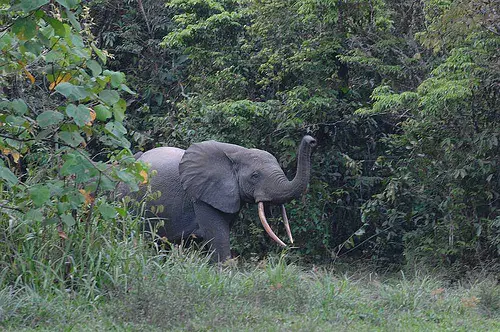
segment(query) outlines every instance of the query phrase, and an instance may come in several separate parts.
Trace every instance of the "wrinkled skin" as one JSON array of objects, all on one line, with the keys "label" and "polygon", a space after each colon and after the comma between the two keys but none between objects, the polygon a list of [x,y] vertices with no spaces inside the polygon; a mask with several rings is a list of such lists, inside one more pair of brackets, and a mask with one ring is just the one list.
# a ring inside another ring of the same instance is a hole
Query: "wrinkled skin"
[{"label": "wrinkled skin", "polygon": [[[165,237],[170,241],[176,241],[194,236],[208,242],[214,252],[212,259],[216,261],[223,261],[230,257],[229,231],[231,225],[235,219],[243,203],[282,204],[300,196],[306,189],[310,176],[310,153],[316,142],[311,136],[305,136],[302,140],[298,153],[297,174],[293,180],[288,180],[275,157],[266,151],[246,148],[231,144],[209,141],[194,144],[186,150],[170,147],[161,147],[150,150],[136,156],[139,160],[150,164],[152,169],[158,172],[151,180],[152,191],[160,191],[163,195],[158,199],[148,203],[148,207],[162,205],[164,210],[155,215],[149,210],[147,217],[155,217],[163,220],[163,226],[158,229],[158,236]],[[129,193],[124,185],[117,190],[123,195]]]}]

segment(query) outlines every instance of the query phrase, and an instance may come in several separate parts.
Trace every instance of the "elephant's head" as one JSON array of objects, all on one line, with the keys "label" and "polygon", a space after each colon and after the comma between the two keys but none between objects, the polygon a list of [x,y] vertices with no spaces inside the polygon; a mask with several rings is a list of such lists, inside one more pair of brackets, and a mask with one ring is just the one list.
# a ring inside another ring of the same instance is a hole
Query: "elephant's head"
[{"label": "elephant's head", "polygon": [[245,148],[231,144],[209,141],[194,144],[187,149],[180,163],[179,170],[182,185],[187,194],[198,200],[202,201],[225,213],[237,213],[240,209],[242,202],[251,202],[258,203],[260,220],[269,235],[282,246],[286,246],[274,233],[267,223],[264,212],[264,203],[282,205],[283,217],[290,240],[293,243],[283,203],[301,195],[305,190],[309,181],[311,168],[310,157],[312,149],[316,144],[316,140],[310,136],[305,136],[302,140],[298,152],[297,172],[293,180],[288,180],[275,157],[263,150]]}]

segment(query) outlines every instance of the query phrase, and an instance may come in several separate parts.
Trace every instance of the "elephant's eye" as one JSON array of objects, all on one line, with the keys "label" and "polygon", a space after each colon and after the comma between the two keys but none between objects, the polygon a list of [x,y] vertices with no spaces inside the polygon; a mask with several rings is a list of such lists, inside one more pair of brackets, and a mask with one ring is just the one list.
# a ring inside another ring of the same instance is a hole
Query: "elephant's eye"
[{"label": "elephant's eye", "polygon": [[252,179],[256,180],[257,179],[260,177],[260,173],[256,171],[254,171],[251,175]]}]

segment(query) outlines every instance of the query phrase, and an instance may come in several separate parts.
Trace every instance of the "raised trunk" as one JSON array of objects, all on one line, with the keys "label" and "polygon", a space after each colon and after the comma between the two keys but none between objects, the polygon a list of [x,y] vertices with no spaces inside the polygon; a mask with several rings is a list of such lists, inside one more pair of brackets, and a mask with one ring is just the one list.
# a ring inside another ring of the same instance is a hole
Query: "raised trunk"
[{"label": "raised trunk", "polygon": [[[274,198],[269,202],[276,204],[282,204],[292,199],[301,195],[305,190],[309,181],[310,177],[311,164],[310,159],[312,149],[316,144],[316,140],[310,136],[305,136],[302,140],[298,152],[297,171],[293,180],[289,181],[281,170],[277,171],[277,176],[273,186],[276,190],[273,190]],[[273,232],[266,219],[264,211],[264,203],[257,198],[259,215],[261,222],[269,236],[281,246],[286,247],[285,243],[279,239],[277,235]],[[284,205],[282,205],[282,211],[283,221],[291,244],[293,244],[293,239],[290,228]]]},{"label": "raised trunk", "polygon": [[278,202],[272,202],[275,203],[283,203],[300,196],[305,190],[309,182],[311,170],[311,163],[310,158],[313,146],[316,146],[316,141],[313,137],[306,135],[302,140],[298,150],[298,154],[297,169],[295,177],[291,181],[285,180],[276,184],[277,188],[276,193],[278,193]]}]

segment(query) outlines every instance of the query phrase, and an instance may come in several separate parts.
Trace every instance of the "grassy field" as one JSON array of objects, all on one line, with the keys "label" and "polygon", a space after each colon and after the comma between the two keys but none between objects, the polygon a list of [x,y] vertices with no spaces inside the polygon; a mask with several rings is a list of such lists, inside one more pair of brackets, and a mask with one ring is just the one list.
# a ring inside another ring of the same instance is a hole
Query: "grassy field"
[{"label": "grassy field", "polygon": [[225,267],[212,266],[195,254],[190,253],[151,258],[116,287],[91,291],[85,287],[71,291],[62,288],[58,291],[39,291],[27,286],[14,286],[0,290],[0,330],[13,331],[29,330],[48,331],[96,331],[115,330],[138,331],[146,330],[231,331],[500,331],[500,284],[490,276],[451,284],[439,278],[414,273],[410,276],[400,273],[382,276],[366,271],[339,271],[337,267],[300,267],[281,258],[273,258],[251,264],[240,263]]}]

